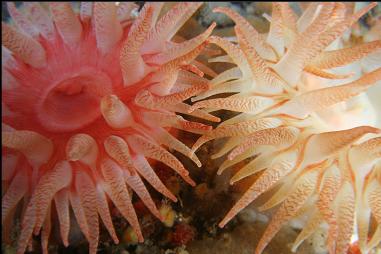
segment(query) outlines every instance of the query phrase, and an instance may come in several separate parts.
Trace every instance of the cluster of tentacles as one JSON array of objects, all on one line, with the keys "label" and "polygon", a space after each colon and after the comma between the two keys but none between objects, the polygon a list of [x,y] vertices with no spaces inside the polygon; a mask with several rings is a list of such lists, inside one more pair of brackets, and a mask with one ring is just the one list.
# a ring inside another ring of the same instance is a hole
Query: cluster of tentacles
[{"label": "cluster of tentacles", "polygon": [[[2,23],[2,107],[2,151],[3,155],[2,174],[5,194],[2,199],[2,225],[4,232],[12,225],[17,205],[23,203],[20,234],[17,253],[23,253],[31,242],[32,234],[41,234],[42,249],[46,254],[51,227],[51,217],[54,206],[58,217],[62,241],[67,247],[70,224],[70,206],[82,232],[89,242],[89,253],[96,253],[99,239],[99,216],[116,244],[118,239],[113,226],[109,206],[111,201],[133,228],[139,241],[144,241],[138,219],[131,201],[131,189],[137,194],[152,213],[158,218],[162,218],[143,182],[143,178],[159,192],[173,201],[177,200],[157,176],[148,159],[162,162],[174,170],[190,185],[195,184],[180,161],[163,147],[172,149],[189,156],[192,151],[168,132],[171,127],[200,134],[204,133],[211,127],[198,123],[188,121],[175,113],[182,113],[212,121],[219,121],[218,118],[199,110],[189,113],[190,106],[182,101],[209,88],[201,70],[213,75],[212,71],[195,60],[199,53],[207,49],[206,40],[214,28],[214,23],[203,33],[190,40],[173,41],[175,34],[192,14],[197,10],[201,3],[179,3],[164,14],[160,13],[163,3],[148,3],[138,12],[135,3],[116,4],[111,2],[81,3],[79,12],[74,11],[70,3],[49,3],[48,10],[36,3],[24,3],[22,8],[16,8],[12,2],[7,5],[13,24]],[[200,163],[195,155],[190,157],[200,167]],[[134,13],[139,13],[135,19]]]},{"label": "cluster of tentacles", "polygon": [[[341,35],[376,4],[371,4],[353,14],[346,12],[345,3],[322,3],[311,3],[301,16],[297,16],[287,3],[273,3],[272,17],[264,15],[271,23],[269,34],[260,34],[239,14],[227,8],[217,8],[213,11],[228,15],[235,23],[236,38],[226,39],[213,36],[208,40],[224,50],[228,54],[214,58],[210,62],[228,62],[236,66],[221,73],[210,82],[211,89],[193,98],[196,102],[189,111],[204,108],[209,112],[222,109],[241,113],[224,122],[198,139],[191,150],[195,151],[207,141],[220,138],[228,138],[221,150],[211,158],[220,157],[228,153],[227,159],[219,168],[218,174],[237,163],[249,158],[253,159],[232,177],[231,184],[256,173],[260,174],[219,224],[221,228],[260,195],[271,190],[274,194],[259,210],[265,210],[279,205],[256,249],[257,254],[262,253],[268,243],[287,221],[305,214],[309,219],[293,245],[294,250],[320,226],[328,225],[327,247],[330,253],[346,253],[357,224],[359,245],[364,254],[381,241],[381,130],[371,126],[375,113],[366,98],[357,96],[381,79],[381,69],[378,65],[369,72],[357,77],[337,72],[337,67],[345,66],[381,49],[381,41],[377,40],[348,48],[327,50],[328,46],[336,45]],[[368,232],[371,218],[378,223],[375,232]],[[211,96],[226,93],[235,94],[227,97],[201,100]],[[339,85],[331,83],[341,79],[346,80]]]}]

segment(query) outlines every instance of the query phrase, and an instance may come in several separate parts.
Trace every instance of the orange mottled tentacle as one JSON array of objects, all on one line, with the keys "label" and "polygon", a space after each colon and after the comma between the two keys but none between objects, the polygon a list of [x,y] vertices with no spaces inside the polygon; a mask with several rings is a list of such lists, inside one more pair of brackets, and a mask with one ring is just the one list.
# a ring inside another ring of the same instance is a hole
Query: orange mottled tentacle
[{"label": "orange mottled tentacle", "polygon": [[66,189],[62,189],[61,191],[57,192],[54,198],[57,213],[60,226],[60,230],[61,238],[65,247],[67,247],[69,244],[68,240],[69,236],[70,226],[70,222],[69,201],[69,191]]},{"label": "orange mottled tentacle", "polygon": [[130,224],[134,230],[138,238],[139,242],[144,241],[137,216],[131,201],[131,198],[127,189],[124,178],[122,169],[114,162],[108,159],[103,161],[101,165],[102,174],[105,179],[104,187],[106,192],[123,216]]},{"label": "orange mottled tentacle", "polygon": [[308,172],[301,178],[296,182],[297,186],[293,192],[288,196],[274,215],[271,220],[262,237],[259,242],[257,247],[255,251],[256,254],[262,253],[262,252],[269,242],[280,229],[284,223],[288,220],[292,218],[296,215],[298,211],[303,205],[308,198],[314,191],[317,177],[317,171],[311,171],[313,172]]}]

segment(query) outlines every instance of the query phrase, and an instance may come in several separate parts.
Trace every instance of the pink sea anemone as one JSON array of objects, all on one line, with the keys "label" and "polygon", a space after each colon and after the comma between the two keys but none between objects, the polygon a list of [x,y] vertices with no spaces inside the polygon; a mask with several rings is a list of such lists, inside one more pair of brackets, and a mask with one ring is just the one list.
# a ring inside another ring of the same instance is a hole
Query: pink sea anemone
[{"label": "pink sea anemone", "polygon": [[[236,38],[226,39],[214,36],[208,40],[220,47],[227,53],[210,61],[227,62],[235,66],[221,73],[210,82],[211,89],[191,99],[198,100],[224,93],[235,93],[227,97],[197,101],[190,110],[205,108],[210,112],[221,109],[239,112],[237,116],[227,120],[198,139],[192,148],[195,152],[204,143],[214,139],[228,138],[227,143],[211,158],[217,158],[229,153],[226,160],[220,165],[219,174],[235,164],[250,159],[248,163],[232,176],[230,183],[233,184],[248,176],[257,175],[256,181],[252,183],[219,224],[222,228],[236,215],[265,192],[273,195],[258,209],[263,210],[278,207],[258,244],[255,253],[260,254],[283,225],[292,219],[304,216],[309,218],[293,245],[293,251],[320,227],[327,229],[327,244],[329,253],[346,253],[353,235],[357,230],[361,252],[365,253],[381,242],[381,130],[375,127],[377,123],[377,112],[363,92],[381,81],[380,55],[381,38],[343,49],[339,37],[377,4],[373,3],[353,13],[347,10],[344,3],[311,3],[299,18],[287,3],[273,3],[272,17],[264,15],[271,22],[269,34],[259,34],[252,25],[232,9],[216,7],[215,11],[229,16],[235,23]],[[363,73],[355,62],[367,58],[367,73]],[[377,229],[372,231],[368,225],[374,220]],[[371,59],[378,59],[371,64]]]},{"label": "pink sea anemone", "polygon": [[[12,2],[7,5],[14,24],[2,23],[2,107],[2,135],[3,157],[2,174],[5,193],[2,199],[2,217],[3,229],[12,224],[17,205],[23,201],[21,232],[18,242],[18,253],[23,253],[31,242],[32,234],[41,234],[42,249],[46,254],[51,227],[51,210],[56,208],[62,241],[67,247],[70,223],[70,205],[82,232],[89,242],[89,253],[96,253],[99,237],[99,216],[116,244],[118,242],[109,211],[109,199],[117,207],[123,216],[132,226],[139,240],[143,240],[137,216],[132,205],[129,189],[133,190],[156,217],[162,219],[142,180],[142,177],[158,191],[175,202],[176,198],[162,183],[147,159],[159,161],[174,169],[188,184],[195,185],[180,161],[162,146],[168,147],[186,155],[191,154],[190,149],[169,133],[171,127],[200,134],[209,130],[209,126],[185,120],[174,112],[188,114],[189,106],[182,101],[208,88],[207,82],[201,77],[203,73],[195,66],[201,66],[195,59],[199,53],[205,49],[207,38],[215,27],[214,23],[203,33],[192,39],[177,44],[171,40],[185,22],[202,3],[178,3],[159,18],[163,3],[146,3],[135,20],[131,11],[137,6],[132,3],[81,3],[79,15],[74,11],[70,3],[49,3],[50,14],[38,3],[24,3],[22,9],[17,9]],[[216,117],[199,110],[190,115],[212,121],[219,121]],[[200,166],[197,156],[189,157]]]}]

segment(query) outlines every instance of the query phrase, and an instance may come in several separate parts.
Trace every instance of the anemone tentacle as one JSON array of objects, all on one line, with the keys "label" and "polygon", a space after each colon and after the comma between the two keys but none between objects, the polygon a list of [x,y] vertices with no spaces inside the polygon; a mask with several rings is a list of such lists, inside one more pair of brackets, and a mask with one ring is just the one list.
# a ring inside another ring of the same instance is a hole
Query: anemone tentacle
[{"label": "anemone tentacle", "polygon": [[[326,48],[335,41],[363,15],[377,4],[372,3],[352,15],[343,3],[312,3],[299,18],[287,3],[273,3],[272,17],[264,15],[270,22],[270,30],[266,37],[261,36],[243,17],[228,8],[217,7],[214,11],[228,16],[235,22],[236,44],[224,38],[213,36],[208,40],[224,50],[227,54],[214,58],[210,62],[229,62],[236,66],[221,73],[211,80],[209,89],[191,100],[198,101],[191,106],[190,111],[204,108],[211,112],[222,109],[240,112],[240,114],[222,123],[216,129],[207,131],[192,146],[193,152],[211,139],[230,138],[214,157],[228,156],[218,170],[218,174],[254,155],[252,160],[233,175],[229,183],[234,184],[246,177],[262,172],[230,210],[218,226],[223,227],[238,213],[265,192],[277,190],[269,200],[260,207],[261,211],[279,205],[254,253],[260,254],[284,223],[303,214],[303,210],[309,210],[312,217],[293,244],[293,251],[322,224],[328,225],[327,247],[330,253],[346,254],[356,221],[360,249],[364,254],[380,242],[380,223],[373,236],[369,235],[370,216],[377,218],[379,211],[380,176],[380,141],[381,130],[375,127],[375,111],[363,93],[381,80],[380,61],[366,69],[367,73],[358,72],[348,73],[337,72],[337,67],[342,67],[368,57],[377,56],[381,50],[380,37],[353,47],[341,48]],[[235,93],[227,97],[215,97],[224,93]]]},{"label": "anemone tentacle", "polygon": [[[129,189],[131,188],[157,218],[163,219],[143,182],[142,177],[159,192],[176,203],[177,199],[165,186],[155,172],[155,165],[146,160],[150,158],[164,163],[174,170],[189,184],[195,184],[181,162],[164,147],[182,152],[200,166],[200,162],[188,147],[171,134],[171,127],[200,134],[210,130],[210,126],[187,120],[175,113],[178,112],[210,120],[219,121],[216,117],[202,111],[188,112],[190,106],[183,101],[208,89],[208,82],[200,68],[215,76],[215,73],[195,60],[204,48],[215,24],[195,38],[178,43],[171,40],[190,16],[200,7],[201,3],[179,3],[159,18],[163,3],[146,3],[135,19],[133,12],[138,6],[132,3],[94,3],[82,2],[79,10],[73,10],[71,3],[58,3],[49,3],[49,13],[39,3],[25,3],[19,10],[12,2],[7,5],[15,25],[2,22],[2,72],[6,78],[2,79],[2,103],[6,110],[3,116],[2,142],[4,159],[2,174],[7,187],[2,200],[2,221],[12,221],[13,209],[23,200],[26,206],[22,219],[22,224],[17,253],[24,253],[31,240],[32,234],[41,234],[42,251],[48,254],[48,243],[51,227],[51,216],[57,213],[62,240],[65,246],[69,246],[70,214],[71,208],[83,234],[89,243],[89,253],[96,253],[99,239],[99,216],[115,243],[119,242],[110,215],[110,204],[114,205],[131,225],[139,240],[144,241]],[[54,206],[58,213],[51,212]]]}]

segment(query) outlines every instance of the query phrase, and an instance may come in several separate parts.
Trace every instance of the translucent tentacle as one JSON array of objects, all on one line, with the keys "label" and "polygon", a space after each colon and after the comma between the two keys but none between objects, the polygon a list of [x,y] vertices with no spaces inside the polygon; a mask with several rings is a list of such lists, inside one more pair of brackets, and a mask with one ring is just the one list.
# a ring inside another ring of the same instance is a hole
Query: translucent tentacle
[{"label": "translucent tentacle", "polygon": [[201,163],[195,154],[184,144],[170,134],[166,131],[161,128],[157,130],[156,131],[155,139],[162,144],[163,144],[169,148],[169,149],[173,149],[187,156],[199,167],[201,167]]},{"label": "translucent tentacle", "polygon": [[269,44],[274,48],[278,55],[283,55],[284,51],[284,41],[283,37],[282,20],[281,9],[278,3],[272,3],[272,13],[271,18],[270,29],[266,39],[266,42]]},{"label": "translucent tentacle", "polygon": [[316,17],[318,13],[319,10],[320,12],[319,3],[310,3],[307,8],[303,13],[301,17],[297,20],[297,29],[298,33],[303,33],[307,27],[311,24]]},{"label": "translucent tentacle", "polygon": [[116,95],[107,95],[102,98],[100,108],[101,106],[101,112],[105,120],[110,127],[117,129],[122,129],[131,126],[135,123],[133,118],[132,113],[128,106],[121,101]]},{"label": "translucent tentacle", "polygon": [[292,249],[293,252],[296,252],[297,249],[303,241],[313,234],[319,226],[323,221],[322,215],[317,211],[314,212],[314,213],[309,220],[308,219],[307,225],[304,226],[302,230],[297,237],[293,244]]},{"label": "translucent tentacle", "polygon": [[267,44],[265,42],[262,37],[259,36],[259,34],[252,25],[241,16],[237,13],[231,9],[224,7],[218,7],[213,10],[213,12],[225,13],[223,14],[225,14],[231,18],[242,31],[245,35],[245,36],[256,49],[257,52],[264,58],[270,60],[275,60],[276,58],[274,52],[271,47]]},{"label": "translucent tentacle", "polygon": [[69,193],[67,189],[63,189],[56,193],[54,199],[57,213],[60,226],[60,232],[61,238],[65,247],[67,247],[69,244],[68,240],[70,228],[70,222],[69,201]]},{"label": "translucent tentacle", "polygon": [[175,83],[178,82],[177,78],[181,70],[184,70],[188,72],[188,78],[193,71],[196,74],[200,74],[198,80],[194,80],[196,85],[202,84],[206,84],[207,80],[202,79],[203,73],[196,73],[200,72],[195,66],[191,67],[190,62],[195,59],[198,55],[205,47],[207,43],[203,43],[186,54],[180,57],[178,57],[166,63],[159,68],[151,78],[151,82],[156,82],[158,83],[149,87],[149,90],[157,95],[163,96],[167,96],[174,87]]},{"label": "translucent tentacle", "polygon": [[135,170],[132,161],[130,153],[129,148],[126,142],[123,138],[113,135],[108,137],[107,137],[104,142],[104,146],[106,151],[109,156],[113,159],[123,168],[129,171],[129,174],[135,174]]},{"label": "translucent tentacle", "polygon": [[235,124],[219,126],[219,127],[211,131],[199,138],[193,146],[191,150],[195,151],[202,145],[208,141],[214,139],[225,137],[230,137],[237,136],[239,137],[249,135],[257,131],[273,127],[277,127],[281,124],[280,120],[273,118],[263,118],[256,120],[252,120],[241,122]]},{"label": "translucent tentacle", "polygon": [[98,146],[94,138],[87,134],[80,133],[73,136],[69,139],[66,145],[66,156],[69,161],[80,161],[87,165],[93,169],[97,168],[96,167],[96,162],[98,154]]},{"label": "translucent tentacle", "polygon": [[373,235],[371,239],[369,240],[367,248],[370,249],[372,249],[376,247],[381,241],[381,226],[379,225]]},{"label": "translucent tentacle", "polygon": [[[208,66],[197,60],[193,60],[192,63],[193,64],[203,73],[206,73],[204,74],[208,75],[213,78],[217,76],[217,73],[212,69],[208,67]],[[208,48],[205,48],[204,51],[205,53],[205,50]]]},{"label": "translucent tentacle", "polygon": [[312,74],[317,76],[320,77],[328,79],[346,79],[351,77],[355,73],[341,74],[336,74],[324,71],[311,65],[310,65],[303,69],[305,71]]},{"label": "translucent tentacle", "polygon": [[88,236],[89,246],[89,253],[96,254],[98,245],[99,237],[99,225],[97,201],[97,196],[94,184],[92,180],[88,174],[84,172],[79,170],[77,172],[75,186],[78,193],[79,198],[82,205],[85,219],[88,226],[89,232]]},{"label": "translucent tentacle", "polygon": [[[290,46],[288,51],[274,67],[278,74],[284,78],[290,85],[295,85],[300,76],[302,71],[306,64],[320,53],[324,48],[328,46],[333,39],[339,36],[344,30],[339,24],[340,31],[331,36],[322,38],[321,35],[332,20],[331,16],[334,3],[323,3],[322,9],[314,21],[307,27],[305,31],[297,36]],[[345,5],[341,7],[345,9]]]},{"label": "translucent tentacle", "polygon": [[32,203],[36,200],[32,197],[30,201],[23,217],[21,228],[22,226],[22,229],[18,241],[17,254],[23,254],[25,251],[31,238],[36,219],[36,207],[34,203]]},{"label": "translucent tentacle", "polygon": [[336,242],[336,253],[345,253],[348,249],[353,230],[355,206],[355,196],[353,188],[349,182],[345,182],[342,187],[338,195],[337,220],[338,230]]},{"label": "translucent tentacle", "polygon": [[221,120],[221,119],[206,112],[201,110],[196,109],[196,110],[191,113],[189,113],[189,111],[191,107],[190,105],[184,103],[180,103],[176,105],[167,106],[169,107],[165,108],[171,111],[172,111],[189,115],[210,121],[215,122],[220,122]]},{"label": "translucent tentacle", "polygon": [[141,11],[139,16],[130,29],[128,36],[126,40],[123,44],[120,51],[120,63],[123,75],[124,85],[133,84],[140,80],[149,72],[149,68],[144,62],[141,56],[140,51],[143,44],[147,36],[151,26],[153,11],[152,7],[143,7],[143,10]]},{"label": "translucent tentacle", "polygon": [[284,57],[278,62],[274,68],[280,76],[282,76],[289,84],[294,85],[300,77],[303,68],[318,55],[331,43],[341,35],[349,27],[355,22],[364,14],[377,4],[372,3],[356,13],[351,18],[347,19],[342,15],[345,11],[345,5],[341,3],[336,3],[333,7],[331,3],[325,3],[318,16],[306,30],[297,37]]},{"label": "translucent tentacle", "polygon": [[[232,160],[225,160],[220,166],[217,172],[218,175],[221,175],[225,170],[233,165],[246,159],[258,153],[259,153],[260,149],[257,148],[259,147],[252,147],[248,149],[248,150],[236,157]],[[239,144],[239,142],[238,142],[235,144]],[[241,139],[240,139],[238,140],[243,140]]]},{"label": "translucent tentacle", "polygon": [[70,203],[75,217],[78,225],[81,231],[84,235],[86,239],[89,239],[89,228],[87,224],[86,218],[84,212],[83,205],[82,207],[81,201],[77,193],[71,191],[69,197]]},{"label": "translucent tentacle", "polygon": [[113,240],[115,244],[119,244],[119,240],[116,234],[111,217],[110,212],[110,207],[109,209],[107,198],[102,187],[98,184],[96,188],[97,196],[97,202],[98,212],[105,226]]},{"label": "translucent tentacle", "polygon": [[181,43],[172,43],[170,47],[163,52],[159,54],[155,55],[147,60],[151,63],[156,64],[163,64],[172,60],[178,57],[179,56],[187,54],[202,44],[209,37],[216,25],[216,23],[212,23],[207,30],[206,30],[201,34],[191,39]]},{"label": "translucent tentacle", "polygon": [[380,203],[381,197],[381,184],[374,181],[372,184],[373,186],[369,188],[369,191],[367,196],[370,207],[372,211],[372,213],[376,220],[379,225],[381,224],[381,201]]},{"label": "translucent tentacle", "polygon": [[250,67],[251,71],[256,82],[255,85],[257,86],[258,92],[262,92],[274,94],[281,93],[283,90],[284,82],[279,79],[274,71],[273,71],[256,51],[253,45],[248,42],[248,37],[246,37],[239,27],[235,27],[235,32],[236,32],[239,44],[243,51],[246,57]]},{"label": "translucent tentacle", "polygon": [[233,61],[239,68],[242,72],[244,77],[247,77],[250,73],[250,69],[247,61],[243,53],[237,45],[235,45],[227,40],[216,36],[212,36],[207,40],[211,43],[214,43],[220,47],[231,57]]},{"label": "translucent tentacle", "polygon": [[101,165],[101,169],[105,180],[105,190],[106,192],[123,216],[130,224],[134,230],[138,238],[139,242],[143,242],[143,236],[140,227],[138,219],[133,206],[131,202],[131,198],[128,192],[124,179],[123,173],[117,164],[110,160],[104,160]]},{"label": "translucent tentacle", "polygon": [[178,3],[158,20],[155,27],[151,31],[145,44],[143,48],[143,52],[148,54],[155,53],[161,51],[163,46],[166,42],[171,40],[172,38],[183,25],[187,19],[191,17],[196,10],[200,7],[202,3],[196,3],[185,2],[181,3]]},{"label": "translucent tentacle", "polygon": [[25,17],[23,13],[22,13],[16,8],[15,4],[11,2],[7,2],[7,6],[9,13],[12,18],[13,21],[15,22],[19,29],[20,29],[30,36],[34,38],[36,38],[37,37],[39,33],[38,31],[29,20]]},{"label": "translucent tentacle", "polygon": [[258,211],[261,212],[265,211],[272,208],[276,206],[285,200],[289,194],[290,193],[296,188],[296,184],[294,186],[295,178],[288,177],[289,179],[283,183],[280,187],[264,204],[259,207],[258,206]]},{"label": "translucent tentacle", "polygon": [[245,80],[238,79],[240,80],[232,80],[214,87],[214,88],[204,92],[192,98],[192,102],[204,99],[211,96],[223,93],[238,93],[246,90],[251,88],[253,82]]},{"label": "translucent tentacle", "polygon": [[261,239],[255,251],[256,254],[262,253],[262,252],[269,242],[280,229],[285,222],[295,216],[298,211],[313,192],[314,190],[317,177],[317,172],[312,171],[307,173],[304,177],[298,180],[297,185],[295,189],[285,200],[272,218]]},{"label": "translucent tentacle", "polygon": [[48,254],[48,242],[50,234],[51,228],[51,207],[49,206],[47,213],[42,230],[41,237],[41,245],[43,254]]},{"label": "translucent tentacle", "polygon": [[25,195],[28,189],[28,179],[25,167],[18,170],[18,171],[14,178],[12,180],[10,185],[2,198],[2,224],[4,224],[4,221],[7,217],[11,211]]},{"label": "translucent tentacle", "polygon": [[299,130],[294,127],[279,127],[275,128],[270,128],[258,131],[248,136],[244,142],[238,146],[229,154],[228,159],[231,160],[235,158],[236,156],[241,154],[249,148],[253,146],[262,145],[268,145],[275,146],[280,149],[289,146],[294,143],[297,139],[299,135]]},{"label": "translucent tentacle", "polygon": [[67,161],[62,161],[57,163],[54,167],[41,177],[39,181],[35,191],[33,195],[35,198],[36,214],[35,231],[34,231],[36,235],[39,232],[42,225],[46,216],[47,211],[55,194],[60,190],[66,187],[71,183],[72,177],[72,169],[70,165]]},{"label": "translucent tentacle", "polygon": [[222,72],[215,77],[210,81],[210,85],[213,86],[226,82],[230,80],[238,79],[242,77],[242,74],[239,68],[237,67],[235,67]]},{"label": "translucent tentacle", "polygon": [[326,158],[336,154],[353,143],[364,135],[368,133],[379,133],[381,130],[368,126],[361,126],[350,129],[339,131],[335,131],[322,133],[313,135],[306,144],[305,151],[306,158],[305,159],[305,163],[312,163],[324,160]]},{"label": "translucent tentacle", "polygon": [[51,156],[53,152],[53,145],[51,141],[45,137],[35,132],[31,131],[2,131],[2,145],[19,151],[23,153],[31,164],[37,168],[44,163],[46,163]]},{"label": "translucent tentacle", "polygon": [[318,111],[342,101],[346,100],[350,98],[359,94],[367,89],[381,79],[381,67],[369,73],[365,74],[359,79],[350,83],[338,86],[324,88],[311,91],[305,93],[297,96],[292,99],[281,106],[278,113],[282,113],[289,114],[295,116],[299,118],[304,118],[312,112]]},{"label": "translucent tentacle", "polygon": [[[220,158],[221,157],[227,153],[236,146],[241,143],[244,138],[242,137],[231,137],[227,139],[227,140],[220,149],[220,150],[211,156],[212,159]],[[232,161],[226,160],[226,161],[227,163]]]},{"label": "translucent tentacle", "polygon": [[271,165],[273,158],[274,154],[270,152],[269,152],[262,154],[243,167],[231,178],[230,182],[233,184],[238,181],[250,175],[252,175],[263,170]]},{"label": "translucent tentacle", "polygon": [[62,38],[66,44],[73,46],[77,45],[81,39],[82,33],[82,26],[78,18],[74,12],[72,8],[70,3],[64,2],[60,3],[50,3],[50,9],[52,13],[55,24]]},{"label": "translucent tentacle", "polygon": [[170,153],[161,147],[155,144],[140,136],[136,135],[132,135],[127,138],[129,144],[135,151],[143,154],[147,157],[160,161],[172,168],[188,183],[193,186],[195,185],[194,181],[189,177],[189,173],[184,167],[178,159]]},{"label": "translucent tentacle", "polygon": [[249,188],[233,207],[219,224],[219,227],[223,227],[227,223],[237,214],[254,200],[260,195],[272,187],[278,180],[289,172],[295,166],[296,158],[295,153],[287,153],[283,158],[279,157],[277,159],[278,162],[273,165],[260,176],[255,183],[252,184]]},{"label": "translucent tentacle", "polygon": [[359,45],[347,48],[330,51],[323,52],[313,59],[311,65],[323,69],[329,69],[349,64],[356,61],[377,50],[381,49],[381,40],[377,40],[370,42],[364,43]]},{"label": "translucent tentacle", "polygon": [[358,237],[358,243],[359,247],[362,252],[366,253],[366,247],[368,239],[369,228],[371,211],[368,204],[366,200],[363,200],[361,197],[360,203],[358,200],[355,208],[356,212],[357,231]]},{"label": "translucent tentacle", "polygon": [[48,15],[48,14],[42,7],[39,3],[35,2],[24,2],[24,4],[28,10],[29,18],[31,19],[32,23],[39,31],[42,35],[44,37],[49,40],[53,40],[55,37],[55,30],[54,25],[51,19]]},{"label": "translucent tentacle", "polygon": [[169,191],[156,174],[154,170],[143,156],[135,156],[133,160],[136,169],[139,173],[141,175],[159,192],[170,199],[175,202],[177,202],[177,198]]},{"label": "translucent tentacle", "polygon": [[332,203],[336,197],[339,191],[341,184],[341,178],[340,173],[338,168],[334,166],[335,167],[328,168],[323,178],[323,182],[316,205],[323,217],[326,222],[328,223],[329,227],[327,241],[328,249],[330,253],[333,251],[334,243],[336,239],[337,235],[337,223],[336,216],[332,207]]},{"label": "translucent tentacle", "polygon": [[117,7],[114,3],[108,2],[99,2],[94,4],[94,13],[93,18],[98,49],[104,54],[109,52],[115,46],[117,42],[121,39],[123,30],[121,25],[117,17]]},{"label": "translucent tentacle", "polygon": [[138,174],[131,175],[129,174],[125,174],[125,179],[127,183],[134,191],[140,198],[153,215],[163,221],[163,217],[162,216],[156,207],[156,206],[151,196],[145,186],[143,182]]},{"label": "translucent tentacle", "polygon": [[233,97],[206,100],[196,103],[190,108],[192,112],[194,109],[205,108],[223,109],[227,110],[241,112],[248,112],[254,114],[256,114],[260,112],[274,104],[274,100],[270,98],[255,96],[246,97],[242,97],[232,96]]},{"label": "translucent tentacle", "polygon": [[39,68],[46,66],[46,54],[44,49],[39,42],[24,34],[19,32],[14,28],[2,22],[2,45],[11,51],[24,62],[34,67]]},{"label": "translucent tentacle", "polygon": [[2,167],[1,178],[2,176],[2,181],[6,181],[7,182],[11,180],[14,176],[17,170],[17,164],[20,158],[20,155],[19,155],[8,153],[4,154],[3,153],[3,158],[1,166]]}]

